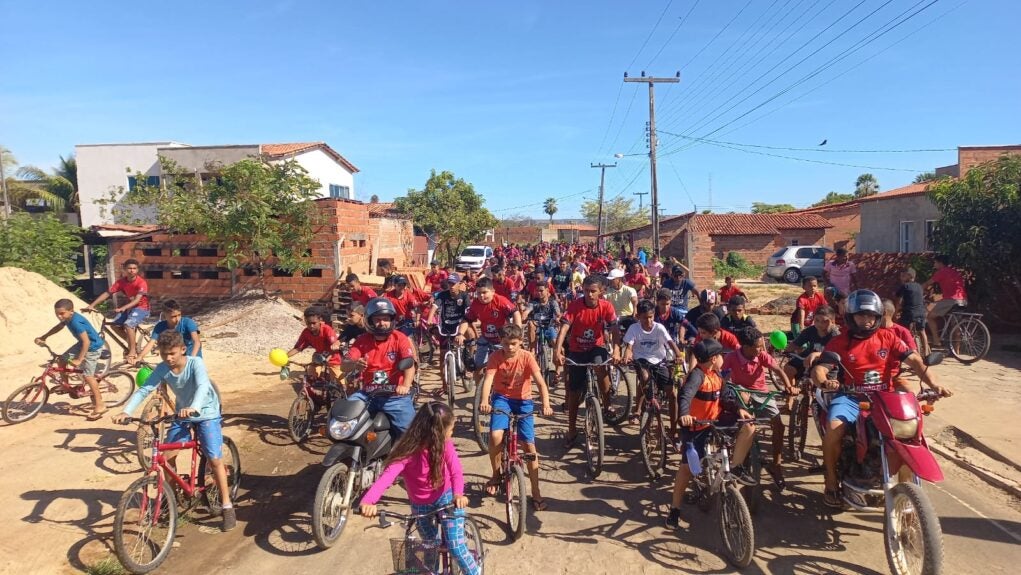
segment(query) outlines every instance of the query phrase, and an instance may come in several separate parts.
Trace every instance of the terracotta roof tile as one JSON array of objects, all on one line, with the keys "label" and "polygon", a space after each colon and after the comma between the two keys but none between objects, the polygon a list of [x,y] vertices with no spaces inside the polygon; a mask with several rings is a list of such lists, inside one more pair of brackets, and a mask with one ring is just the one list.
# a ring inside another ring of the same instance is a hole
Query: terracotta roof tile
[{"label": "terracotta roof tile", "polygon": [[711,235],[776,235],[780,230],[799,229],[817,229],[834,227],[828,220],[816,214],[778,213],[780,214],[697,214],[693,219],[693,227],[695,231]]},{"label": "terracotta roof tile", "polygon": [[884,192],[864,198],[867,201],[871,201],[880,200],[892,197],[918,195],[926,193],[929,185],[926,182],[921,184],[912,184]]},{"label": "terracotta roof tile", "polygon": [[260,150],[262,154],[271,158],[282,158],[295,155],[316,149],[320,149],[325,153],[333,158],[352,173],[357,173],[359,170],[346,159],[324,142],[306,142],[302,143],[287,143],[265,144],[260,144]]},{"label": "terracotta roof tile", "polygon": [[379,218],[384,217],[402,219],[410,219],[409,217],[402,214],[395,209],[394,203],[388,202],[378,202],[367,204],[369,215],[372,218]]}]

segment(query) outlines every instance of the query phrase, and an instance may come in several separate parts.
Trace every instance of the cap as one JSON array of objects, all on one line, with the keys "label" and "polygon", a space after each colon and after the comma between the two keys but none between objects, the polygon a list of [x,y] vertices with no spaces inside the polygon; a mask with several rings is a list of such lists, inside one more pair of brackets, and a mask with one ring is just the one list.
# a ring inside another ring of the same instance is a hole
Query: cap
[{"label": "cap", "polygon": [[620,269],[613,269],[608,273],[608,278],[611,279],[623,278],[625,275],[624,271]]},{"label": "cap", "polygon": [[462,280],[461,279],[460,275],[456,273],[450,273],[447,278],[447,281],[452,284],[458,283]]},{"label": "cap", "polygon": [[694,346],[693,351],[697,361],[700,363],[708,362],[714,355],[721,355],[725,352],[723,346],[716,340],[707,339],[700,342]]},{"label": "cap", "polygon": [[674,275],[683,274],[684,272],[684,268],[678,265],[679,266],[673,266],[671,271],[673,276]]}]

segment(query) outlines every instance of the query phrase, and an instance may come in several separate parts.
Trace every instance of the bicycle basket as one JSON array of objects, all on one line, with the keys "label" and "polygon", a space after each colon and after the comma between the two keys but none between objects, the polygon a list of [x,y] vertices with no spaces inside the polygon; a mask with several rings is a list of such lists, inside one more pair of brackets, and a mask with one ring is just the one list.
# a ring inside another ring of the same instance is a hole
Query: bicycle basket
[{"label": "bicycle basket", "polygon": [[390,539],[394,570],[397,574],[427,574],[437,571],[439,566],[440,546],[438,542],[430,542],[417,539]]}]

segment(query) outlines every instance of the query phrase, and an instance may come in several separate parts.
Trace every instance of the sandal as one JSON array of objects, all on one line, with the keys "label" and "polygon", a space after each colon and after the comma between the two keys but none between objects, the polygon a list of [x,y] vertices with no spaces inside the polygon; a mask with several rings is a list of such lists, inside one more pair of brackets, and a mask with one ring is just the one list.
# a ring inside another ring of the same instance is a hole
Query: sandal
[{"label": "sandal", "polygon": [[86,421],[96,421],[102,418],[109,410],[105,409],[101,411],[93,411],[86,416]]},{"label": "sandal", "polygon": [[491,478],[484,486],[484,490],[488,496],[495,496],[499,493],[501,486],[502,482],[497,478]]},{"label": "sandal", "polygon": [[549,507],[545,499],[537,499],[533,497],[532,502],[533,511],[537,512],[544,511]]},{"label": "sandal", "polygon": [[824,489],[824,503],[828,506],[834,508],[843,508],[843,502],[837,489]]},{"label": "sandal", "polygon": [[629,425],[638,425],[640,422],[640,415],[636,413],[632,413],[629,417],[628,422]]}]

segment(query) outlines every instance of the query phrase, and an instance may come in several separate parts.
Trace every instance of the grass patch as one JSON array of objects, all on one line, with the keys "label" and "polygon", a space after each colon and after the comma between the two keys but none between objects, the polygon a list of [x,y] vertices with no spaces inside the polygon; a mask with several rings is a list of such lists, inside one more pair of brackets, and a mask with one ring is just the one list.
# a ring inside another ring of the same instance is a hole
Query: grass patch
[{"label": "grass patch", "polygon": [[85,572],[89,575],[128,575],[127,571],[115,557],[107,557],[87,567]]},{"label": "grass patch", "polygon": [[736,252],[729,252],[725,259],[713,258],[712,262],[714,274],[716,278],[721,279],[729,276],[737,279],[748,278],[757,279],[763,276],[765,270],[765,266],[752,264]]}]

